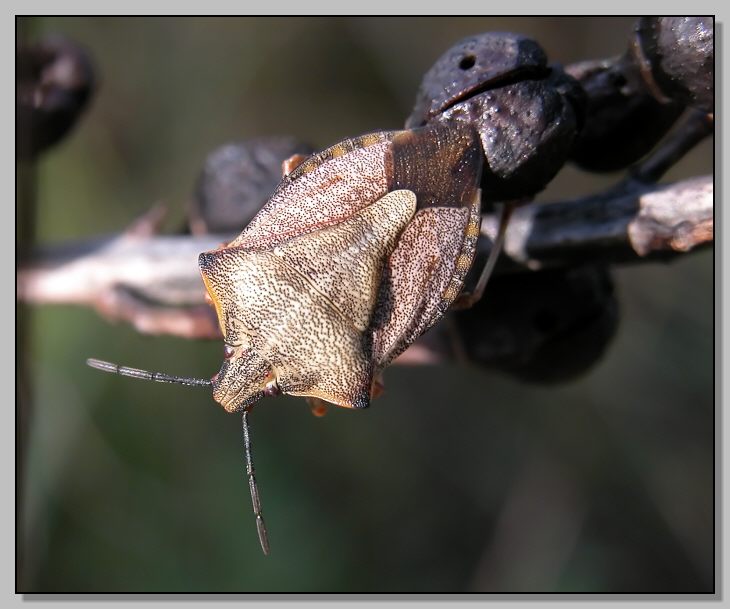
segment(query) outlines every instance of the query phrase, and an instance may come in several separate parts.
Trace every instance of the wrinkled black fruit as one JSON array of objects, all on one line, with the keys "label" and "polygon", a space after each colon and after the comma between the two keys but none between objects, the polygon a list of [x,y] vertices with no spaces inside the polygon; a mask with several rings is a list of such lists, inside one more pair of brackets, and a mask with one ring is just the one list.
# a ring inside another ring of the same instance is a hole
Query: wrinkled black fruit
[{"label": "wrinkled black fruit", "polygon": [[591,171],[615,171],[628,167],[646,155],[670,129],[684,109],[680,104],[662,103],[646,90],[638,73],[638,66],[623,57],[599,61],[589,61],[567,66],[565,70],[578,80],[585,92],[587,102],[585,123],[576,140],[570,159],[584,169]]},{"label": "wrinkled black fruit", "polygon": [[487,89],[494,88],[523,79],[545,77],[548,72],[546,55],[536,41],[521,35],[497,32],[488,32],[461,40],[442,55],[424,76],[419,89],[414,109],[406,123],[407,129],[423,125],[454,104]]},{"label": "wrinkled black fruit", "polygon": [[86,51],[75,43],[58,37],[43,40],[33,45],[18,47],[16,55],[17,98],[16,131],[17,154],[21,159],[34,157],[58,142],[70,131],[87,105],[93,92],[95,79],[91,61]]},{"label": "wrinkled black fruit", "polygon": [[639,20],[637,30],[637,49],[646,63],[654,81],[665,96],[682,104],[695,106],[707,112],[712,112],[714,108],[714,21],[712,17],[647,17]]},{"label": "wrinkled black fruit", "polygon": [[583,374],[599,361],[615,334],[619,321],[618,306],[609,271],[600,265],[565,269],[548,270],[538,273],[519,273],[495,276],[491,279],[486,296],[471,309],[454,313],[453,319],[469,360],[479,365],[497,369],[527,381],[543,383],[565,382]]},{"label": "wrinkled black fruit", "polygon": [[461,121],[477,126],[487,163],[484,169],[481,186],[483,198],[488,201],[512,200],[530,196],[543,189],[564,164],[572,148],[578,128],[578,114],[561,88],[574,92],[573,86],[565,86],[568,77],[555,69],[547,79],[523,81],[481,93],[448,109],[435,119],[442,122]]},{"label": "wrinkled black fruit", "polygon": [[190,222],[195,224],[198,232],[219,233],[236,233],[242,230],[267,201],[282,177],[282,162],[295,154],[309,155],[314,151],[310,146],[290,137],[268,137],[223,145],[208,156],[197,182]]},{"label": "wrinkled black fruit", "polygon": [[408,127],[436,121],[443,122],[461,121],[473,125],[479,132],[486,161],[482,181],[483,201],[511,200],[529,197],[542,190],[563,165],[571,149],[583,115],[583,94],[578,84],[558,67],[549,67],[544,52],[535,41],[520,35],[507,33],[486,33],[463,40],[447,51],[424,76],[413,112],[406,123]]}]

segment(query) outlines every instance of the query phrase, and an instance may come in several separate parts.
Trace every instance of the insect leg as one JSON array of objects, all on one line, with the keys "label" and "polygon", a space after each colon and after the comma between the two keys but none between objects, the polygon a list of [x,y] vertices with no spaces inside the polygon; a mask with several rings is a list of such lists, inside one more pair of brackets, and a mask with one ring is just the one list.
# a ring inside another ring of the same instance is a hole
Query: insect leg
[{"label": "insect leg", "polygon": [[308,158],[308,155],[297,153],[282,161],[282,172],[283,178],[287,176],[299,165]]},{"label": "insect leg", "polygon": [[487,260],[481,273],[477,283],[473,291],[469,293],[465,292],[458,297],[453,306],[454,310],[468,309],[478,302],[482,297],[489,279],[493,271],[500,254],[503,248],[507,229],[511,215],[514,210],[520,203],[520,201],[508,201],[503,203],[500,215],[498,230],[494,240]]}]

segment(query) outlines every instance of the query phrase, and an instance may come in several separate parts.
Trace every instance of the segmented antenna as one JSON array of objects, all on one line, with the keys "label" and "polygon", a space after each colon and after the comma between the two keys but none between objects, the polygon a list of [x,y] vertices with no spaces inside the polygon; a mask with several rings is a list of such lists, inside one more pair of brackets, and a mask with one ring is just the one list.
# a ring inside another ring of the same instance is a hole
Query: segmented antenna
[{"label": "segmented antenna", "polygon": [[270,549],[268,535],[265,523],[263,519],[260,500],[256,481],[251,449],[251,445],[248,418],[248,411],[244,409],[242,417],[242,422],[246,468],[246,472],[248,477],[250,492],[254,515],[255,513],[257,531],[261,547],[264,554],[268,556]]},{"label": "segmented antenna", "polygon": [[[251,444],[248,420],[248,411],[244,410],[242,420],[246,469],[253,509],[256,519],[257,532],[262,550],[265,555],[269,554],[270,548],[267,530],[263,519],[260,500],[256,481],[251,449]],[[174,376],[159,372],[152,372],[128,367],[92,358],[88,358],[86,364],[93,368],[108,372],[130,377],[166,383],[176,383],[191,386],[209,386],[213,383],[207,379],[190,377]]]},{"label": "segmented antenna", "polygon": [[90,367],[107,372],[140,379],[166,383],[176,383],[191,386],[211,386],[212,380],[192,377],[173,376],[165,373],[157,372],[151,372],[139,369],[124,366],[92,358],[88,358],[86,362]]}]

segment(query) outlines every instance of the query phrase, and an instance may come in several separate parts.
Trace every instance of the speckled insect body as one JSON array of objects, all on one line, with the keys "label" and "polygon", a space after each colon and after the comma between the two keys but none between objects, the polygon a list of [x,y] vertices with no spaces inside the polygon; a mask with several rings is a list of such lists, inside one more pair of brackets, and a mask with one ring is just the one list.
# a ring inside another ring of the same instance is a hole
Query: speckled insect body
[{"label": "speckled insect body", "polygon": [[[304,159],[299,153],[283,163],[285,175],[265,205],[234,240],[215,250],[199,254],[199,267],[224,340],[224,362],[211,380],[147,372],[90,359],[89,364],[102,370],[159,381],[211,387],[214,400],[229,412],[241,411],[247,472],[261,548],[268,554],[269,546],[252,463],[248,416],[255,402],[282,393],[308,398],[315,414],[322,414],[326,403],[362,410],[379,391],[382,370],[455,305],[469,307],[480,299],[504,241],[511,210],[542,189],[562,166],[572,146],[581,115],[579,86],[559,69],[548,66],[546,55],[535,41],[510,33],[488,33],[461,41],[445,53],[425,75],[405,130],[379,132],[351,138]],[[460,294],[474,258],[479,231],[482,198],[487,205],[502,203],[498,231],[491,244],[491,252],[471,293]],[[213,200],[213,221],[219,206],[228,214],[229,205]]]},{"label": "speckled insect body", "polygon": [[473,261],[480,225],[480,182],[483,155],[478,133],[467,125],[432,125],[410,130],[373,133],[344,141],[302,161],[284,177],[264,207],[234,240],[219,249],[199,254],[200,270],[224,338],[224,363],[211,380],[154,373],[91,359],[86,363],[104,371],[155,381],[212,387],[214,399],[229,412],[242,411],[246,468],[260,543],[265,554],[269,553],[269,538],[263,519],[252,459],[248,414],[258,399],[283,393],[307,397],[317,414],[324,402],[350,408],[365,408],[378,387],[379,372],[443,315],[458,296]]},{"label": "speckled insect body", "polygon": [[341,406],[356,408],[368,407],[376,375],[444,314],[461,290],[465,276],[472,263],[479,231],[481,150],[477,133],[470,129],[438,126],[412,130],[375,133],[347,140],[310,157],[284,178],[265,206],[236,239],[219,249],[199,255],[201,274],[216,310],[226,346],[224,364],[212,381],[214,398],[228,411],[244,410],[266,394],[282,393],[310,397]]}]

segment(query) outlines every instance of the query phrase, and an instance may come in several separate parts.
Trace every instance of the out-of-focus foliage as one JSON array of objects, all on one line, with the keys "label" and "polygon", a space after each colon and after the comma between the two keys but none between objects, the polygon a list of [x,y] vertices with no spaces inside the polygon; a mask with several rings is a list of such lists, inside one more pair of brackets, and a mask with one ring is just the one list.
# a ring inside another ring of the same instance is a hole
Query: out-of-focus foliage
[{"label": "out-of-focus foliage", "polygon": [[[200,376],[213,375],[223,358],[221,344],[139,336],[130,327],[109,325],[87,309],[45,307],[32,311],[29,343],[21,346],[29,360],[33,410],[28,439],[21,543],[24,591],[443,591],[701,592],[713,589],[713,251],[705,251],[670,264],[619,269],[615,274],[622,319],[616,338],[602,361],[580,380],[557,386],[532,385],[465,366],[387,370],[385,395],[364,412],[333,409],[323,420],[312,417],[303,399],[279,398],[263,402],[252,415],[254,452],[273,554],[264,559],[257,542],[243,466],[240,421],[217,408],[207,391],[153,384],[100,374],[84,366],[85,357],[97,356],[148,369]],[[23,20],[30,38],[55,31],[87,47],[98,71],[99,87],[92,105],[69,138],[39,159],[37,237],[39,243],[117,232],[159,200],[171,206],[170,229],[180,228],[205,156],[222,143],[258,136],[291,135],[320,147],[367,131],[401,127],[411,110],[421,76],[444,50],[465,35],[491,30],[522,32],[538,40],[552,61],[566,63],[624,52],[632,19],[161,19],[63,19]],[[568,166],[540,198],[551,199],[596,191],[616,176],[588,176]],[[711,144],[706,142],[672,171],[667,180],[710,172]]]}]

